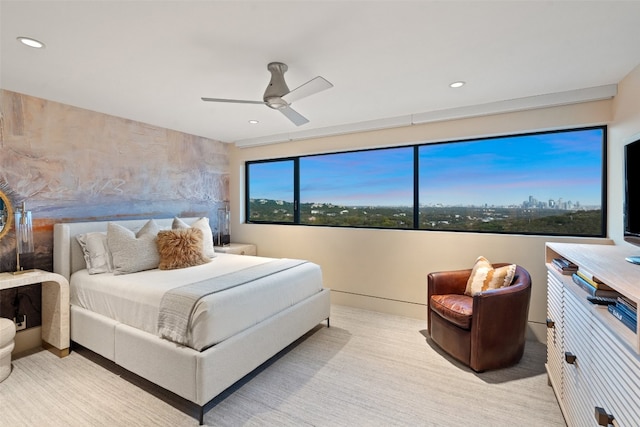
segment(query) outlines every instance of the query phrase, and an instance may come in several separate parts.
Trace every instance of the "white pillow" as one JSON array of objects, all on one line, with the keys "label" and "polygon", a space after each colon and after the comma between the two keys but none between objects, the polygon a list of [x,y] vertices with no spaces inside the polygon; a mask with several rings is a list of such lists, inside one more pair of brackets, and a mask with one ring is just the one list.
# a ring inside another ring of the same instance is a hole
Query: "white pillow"
[{"label": "white pillow", "polygon": [[82,249],[87,269],[89,274],[97,274],[111,272],[113,271],[112,257],[107,244],[107,232],[90,232],[83,234],[77,235],[76,238]]},{"label": "white pillow", "polygon": [[197,220],[190,226],[178,217],[175,217],[172,224],[172,229],[176,229],[189,228],[191,227],[201,229],[203,236],[203,251],[205,255],[210,258],[214,258],[216,255],[214,248],[213,241],[213,236],[212,231],[209,224],[209,219],[205,217],[200,218]]},{"label": "white pillow", "polygon": [[108,223],[107,234],[107,240],[109,249],[112,255],[113,265],[113,271],[115,275],[125,274],[157,268],[159,264],[160,258],[157,247],[156,240],[160,228],[152,218],[136,233],[129,229],[114,223]]}]

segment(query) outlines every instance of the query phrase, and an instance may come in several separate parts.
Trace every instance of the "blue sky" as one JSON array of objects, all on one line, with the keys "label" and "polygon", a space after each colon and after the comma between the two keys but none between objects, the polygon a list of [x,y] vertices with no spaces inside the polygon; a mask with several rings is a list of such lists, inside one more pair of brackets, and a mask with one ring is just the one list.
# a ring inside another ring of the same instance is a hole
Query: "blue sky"
[{"label": "blue sky", "polygon": [[[578,131],[497,138],[473,141],[424,145],[420,147],[420,204],[425,205],[439,204],[450,205],[518,205],[531,196],[545,202],[551,199],[578,202],[582,205],[601,205],[602,149],[602,129],[590,129]],[[412,205],[413,161],[413,147],[398,148],[300,157],[301,202],[328,202],[341,205],[375,206]],[[293,161],[272,163],[251,164],[251,197],[289,200],[293,200]]]},{"label": "blue sky", "polygon": [[413,147],[402,147],[391,149],[366,151],[306,157],[300,159],[300,182],[301,202],[329,202],[337,204],[365,206],[370,205],[400,205],[409,206],[413,204]]},{"label": "blue sky", "polygon": [[276,162],[268,162],[252,164],[249,169],[250,175],[250,197],[259,199],[285,200],[283,201],[293,202],[293,184],[294,180],[293,167],[293,161],[280,161]]}]

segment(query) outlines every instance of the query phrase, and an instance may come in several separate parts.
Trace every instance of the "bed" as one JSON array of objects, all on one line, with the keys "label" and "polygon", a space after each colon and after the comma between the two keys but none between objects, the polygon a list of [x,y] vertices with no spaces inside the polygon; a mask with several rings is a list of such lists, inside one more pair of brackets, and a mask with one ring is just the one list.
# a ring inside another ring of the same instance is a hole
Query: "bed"
[{"label": "bed", "polygon": [[[126,369],[196,404],[199,408],[199,423],[203,423],[205,405],[222,392],[324,320],[329,324],[330,305],[329,290],[322,287],[322,274],[319,265],[301,260],[286,260],[226,254],[219,254],[204,264],[186,268],[166,270],[153,269],[127,274],[89,274],[85,254],[76,237],[90,233],[105,233],[109,227],[119,226],[128,230],[139,230],[149,224],[147,219],[54,224],[54,271],[70,281],[70,310],[71,340],[114,362]],[[169,328],[160,321],[170,310],[164,306],[170,291],[213,281],[219,289],[194,303],[187,328],[181,340],[161,331],[177,326],[169,321]],[[154,223],[163,229],[170,229],[175,219],[155,219]],[[247,276],[249,271],[256,276],[240,284],[236,276]],[[181,218],[185,225],[194,224],[203,218]]]}]

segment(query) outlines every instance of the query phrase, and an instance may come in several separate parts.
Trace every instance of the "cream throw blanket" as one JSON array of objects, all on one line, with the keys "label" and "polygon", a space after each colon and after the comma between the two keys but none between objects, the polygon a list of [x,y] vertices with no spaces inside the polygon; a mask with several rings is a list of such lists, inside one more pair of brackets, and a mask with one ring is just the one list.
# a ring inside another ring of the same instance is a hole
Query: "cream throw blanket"
[{"label": "cream throw blanket", "polygon": [[173,288],[164,294],[161,301],[158,319],[158,332],[161,337],[183,345],[187,345],[190,322],[197,302],[205,296],[239,286],[282,271],[290,269],[307,262],[302,260],[286,259],[278,259],[205,280]]}]

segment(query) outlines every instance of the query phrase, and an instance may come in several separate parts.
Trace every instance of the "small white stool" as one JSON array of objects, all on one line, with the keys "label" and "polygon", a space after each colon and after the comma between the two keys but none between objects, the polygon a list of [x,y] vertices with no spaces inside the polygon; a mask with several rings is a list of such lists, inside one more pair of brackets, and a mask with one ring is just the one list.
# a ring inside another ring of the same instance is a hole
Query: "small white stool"
[{"label": "small white stool", "polygon": [[16,332],[14,321],[4,318],[0,318],[0,382],[4,381],[8,377],[11,372],[11,353],[14,348],[14,339]]}]

